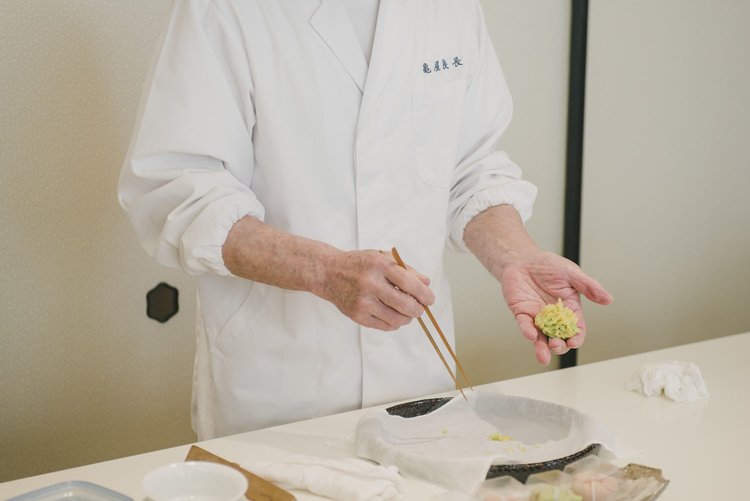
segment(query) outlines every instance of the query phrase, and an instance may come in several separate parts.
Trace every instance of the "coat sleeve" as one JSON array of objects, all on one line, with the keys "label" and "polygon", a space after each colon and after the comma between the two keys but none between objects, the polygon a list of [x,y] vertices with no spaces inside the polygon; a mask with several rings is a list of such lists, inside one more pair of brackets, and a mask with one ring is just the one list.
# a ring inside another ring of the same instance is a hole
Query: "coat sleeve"
[{"label": "coat sleeve", "polygon": [[533,184],[521,178],[521,169],[511,161],[506,153],[494,149],[509,124],[512,113],[512,100],[484,21],[479,2],[475,1],[474,31],[478,36],[478,56],[473,72],[470,76],[465,97],[457,165],[454,171],[449,203],[448,226],[448,246],[455,250],[467,250],[463,237],[464,228],[474,216],[493,206],[504,204],[512,205],[526,222],[530,217],[537,190]]},{"label": "coat sleeve", "polygon": [[252,136],[255,116],[251,97],[253,86],[247,55],[238,31],[230,16],[218,10],[211,0],[176,0],[164,34],[160,50],[152,65],[143,97],[132,142],[118,183],[118,197],[143,247],[159,263],[195,274],[210,272],[229,276],[222,259],[221,248],[233,224],[248,214],[263,220],[264,208],[249,187],[254,171]]}]

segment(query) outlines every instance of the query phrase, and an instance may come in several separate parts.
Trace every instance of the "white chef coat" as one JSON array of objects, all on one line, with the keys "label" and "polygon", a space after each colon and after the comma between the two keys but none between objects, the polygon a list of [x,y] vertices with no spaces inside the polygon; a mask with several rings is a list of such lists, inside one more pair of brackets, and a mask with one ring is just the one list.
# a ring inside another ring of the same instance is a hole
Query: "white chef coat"
[{"label": "white chef coat", "polygon": [[204,439],[450,389],[454,384],[415,321],[393,333],[361,327],[326,302],[307,292],[285,290],[233,276],[222,262],[221,248],[234,222],[249,214],[280,230],[329,243],[343,250],[398,248],[405,261],[431,278],[437,302],[432,309],[452,343],[454,338],[450,290],[441,268],[445,244],[464,250],[463,229],[472,216],[493,205],[512,204],[526,220],[530,215],[536,188],[520,178],[520,169],[494,147],[511,118],[511,99],[485,27],[478,0],[382,0],[369,71],[342,0],[176,0],[148,81],[133,140],[118,185],[119,198],[145,250],[160,263],[197,275],[199,304],[194,389],[193,423],[200,439]]}]

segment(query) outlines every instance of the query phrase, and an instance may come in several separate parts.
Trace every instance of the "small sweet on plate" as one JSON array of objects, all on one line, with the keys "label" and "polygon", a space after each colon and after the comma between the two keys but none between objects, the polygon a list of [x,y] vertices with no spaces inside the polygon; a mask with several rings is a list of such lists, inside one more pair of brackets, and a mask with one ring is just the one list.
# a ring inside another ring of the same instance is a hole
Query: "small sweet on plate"
[{"label": "small sweet on plate", "polygon": [[489,435],[489,440],[496,441],[507,441],[511,440],[511,436],[502,434],[499,432],[495,432]]}]

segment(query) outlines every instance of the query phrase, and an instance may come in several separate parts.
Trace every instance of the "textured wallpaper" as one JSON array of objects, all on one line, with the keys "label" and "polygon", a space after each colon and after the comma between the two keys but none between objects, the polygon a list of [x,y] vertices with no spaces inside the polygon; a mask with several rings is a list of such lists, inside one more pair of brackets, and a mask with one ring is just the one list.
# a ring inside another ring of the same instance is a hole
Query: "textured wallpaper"
[{"label": "textured wallpaper", "polygon": [[[145,74],[169,6],[169,1],[1,0],[0,5],[0,401],[0,481],[194,441],[189,421],[194,319],[194,286],[189,278],[154,264],[142,251],[117,204],[115,186],[129,140]],[[181,311],[164,325],[146,317],[145,293],[163,280],[180,289]]]}]

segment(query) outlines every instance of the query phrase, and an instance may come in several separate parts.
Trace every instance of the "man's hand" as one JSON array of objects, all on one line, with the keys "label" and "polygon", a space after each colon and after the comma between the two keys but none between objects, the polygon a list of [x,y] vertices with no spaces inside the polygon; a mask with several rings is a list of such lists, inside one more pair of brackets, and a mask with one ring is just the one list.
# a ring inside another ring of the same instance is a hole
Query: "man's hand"
[{"label": "man's hand", "polygon": [[322,289],[316,294],[332,303],[343,313],[361,325],[387,331],[395,330],[425,313],[422,304],[431,305],[434,301],[434,296],[429,286],[429,280],[411,269],[407,270],[400,267],[389,254],[376,251],[352,251],[336,253],[328,260]]},{"label": "man's hand", "polygon": [[[523,335],[535,344],[536,359],[546,366],[550,361],[550,352],[560,355],[572,348],[578,348],[583,344],[586,334],[586,330],[579,293],[596,303],[605,305],[612,303],[612,296],[595,280],[584,273],[575,263],[553,253],[539,251],[505,265],[498,278],[507,304],[514,316]],[[555,303],[558,298],[562,299],[565,306],[572,310],[578,318],[580,333],[566,340],[558,339],[549,339],[540,332],[534,324],[534,318],[546,304]]]},{"label": "man's hand", "polygon": [[279,231],[250,216],[245,216],[233,226],[222,248],[224,262],[228,270],[237,276],[287,289],[308,291],[332,303],[343,313],[359,324],[391,332],[424,313],[423,305],[432,305],[434,296],[429,286],[429,279],[413,270],[401,268],[389,253],[374,250],[346,252],[324,243]]},{"label": "man's hand", "polygon": [[[526,231],[516,210],[506,204],[491,208],[475,216],[467,225],[464,232],[464,240],[469,248],[500,283],[506,301],[523,335],[535,344],[536,359],[546,366],[550,361],[551,353],[562,354],[583,344],[586,333],[579,293],[597,303],[606,305],[612,303],[612,296],[597,282],[586,274],[574,263],[556,254],[540,251]],[[566,341],[546,338],[534,325],[534,318],[546,304],[557,302],[558,298],[578,316],[580,333]]]}]

